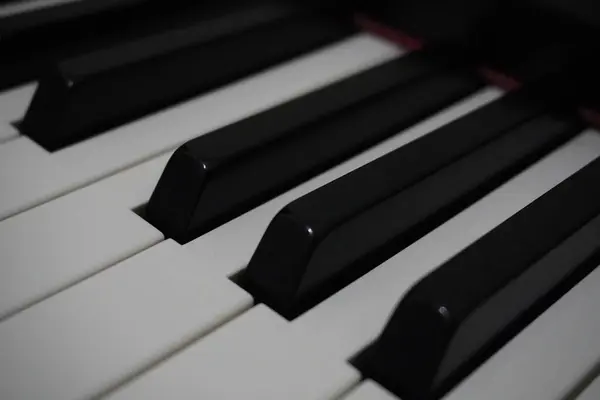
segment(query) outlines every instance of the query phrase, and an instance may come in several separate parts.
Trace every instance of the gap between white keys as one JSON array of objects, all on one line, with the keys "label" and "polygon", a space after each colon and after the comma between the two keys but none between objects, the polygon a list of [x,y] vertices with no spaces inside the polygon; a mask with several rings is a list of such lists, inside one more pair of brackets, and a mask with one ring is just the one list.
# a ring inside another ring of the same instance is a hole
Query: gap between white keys
[{"label": "gap between white keys", "polygon": [[147,201],[170,155],[166,155],[149,161],[28,211],[0,222],[0,319],[42,300],[48,296],[154,244],[163,239],[163,235],[131,211]]},{"label": "gap between white keys", "polygon": [[252,298],[240,288],[225,278],[214,277],[196,264],[177,243],[168,240],[62,292],[0,324],[0,370],[0,399],[55,400],[71,400],[95,397],[123,382],[251,306]]},{"label": "gap between white keys", "polygon": [[178,400],[214,399],[232,400],[237,399],[257,400],[274,399],[299,400],[337,398],[358,382],[360,376],[352,367],[331,357],[327,351],[318,351],[306,345],[301,338],[290,336],[289,323],[263,305],[259,305],[197,342],[109,396],[110,400],[160,400],[172,397],[176,392]]}]

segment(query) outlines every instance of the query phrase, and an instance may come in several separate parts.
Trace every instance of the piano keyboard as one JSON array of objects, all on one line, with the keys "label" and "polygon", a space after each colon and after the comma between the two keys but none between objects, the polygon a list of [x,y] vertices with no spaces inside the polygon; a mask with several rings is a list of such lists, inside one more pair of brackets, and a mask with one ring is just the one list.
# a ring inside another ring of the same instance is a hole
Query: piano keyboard
[{"label": "piano keyboard", "polygon": [[[167,47],[159,58],[135,59],[144,91],[111,86],[125,100],[116,107],[99,96],[112,79],[135,79],[136,74],[125,75],[130,64],[111,64],[110,52],[124,44],[113,38],[99,47],[109,56],[101,76],[45,92],[42,75],[20,76],[0,90],[0,400],[159,399],[520,400],[600,399],[600,320],[595,311],[600,300],[599,191],[594,184],[600,174],[600,134],[555,102],[534,96],[534,84],[508,91],[487,83],[459,62],[432,66],[425,50],[412,50],[371,33],[345,27],[333,33],[313,25],[314,40],[295,43],[296,31],[285,29],[296,20],[284,20],[260,22],[281,33],[279,54],[208,82],[208,75],[196,77],[197,91],[175,98],[164,71],[181,72],[181,49]],[[27,13],[68,10],[76,0],[42,5],[0,5],[0,17]],[[201,42],[195,51],[214,56],[212,63],[225,62],[234,42],[219,38]],[[164,26],[126,43],[134,53],[171,33]],[[77,107],[86,116],[96,98],[101,108],[90,125],[77,125]],[[56,108],[61,116],[32,113],[34,100]],[[58,61],[92,53],[80,50],[56,55]],[[150,108],[133,108],[150,98],[159,100]],[[34,136],[23,126],[27,119],[37,130]],[[70,129],[75,132],[66,143],[59,137]]]}]

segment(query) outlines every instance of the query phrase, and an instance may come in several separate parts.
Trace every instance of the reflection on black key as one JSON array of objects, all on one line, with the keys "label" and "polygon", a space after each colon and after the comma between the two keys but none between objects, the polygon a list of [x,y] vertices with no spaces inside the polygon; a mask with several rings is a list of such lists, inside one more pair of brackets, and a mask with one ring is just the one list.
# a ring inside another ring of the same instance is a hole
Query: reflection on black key
[{"label": "reflection on black key", "polygon": [[21,131],[49,150],[55,150],[97,133],[234,80],[350,34],[353,30],[349,25],[330,16],[304,12],[281,6],[266,6],[262,8],[251,8],[215,19],[202,21],[190,26],[61,62],[53,72],[42,79],[21,127]]},{"label": "reflection on black key", "polygon": [[600,263],[599,241],[600,185],[600,160],[596,160],[509,219],[416,284],[402,299],[380,337],[354,361],[364,375],[373,379],[406,400],[438,399],[476,368]]},{"label": "reflection on black key", "polygon": [[537,159],[578,132],[583,125],[575,120],[547,115],[525,122],[543,109],[539,102],[528,103],[522,93],[515,93],[497,101],[365,166],[289,204],[271,222],[244,274],[242,284],[259,300],[286,317],[291,319],[342,288],[438,226]]},{"label": "reflection on black key", "polygon": [[298,99],[191,141],[177,150],[169,162],[147,206],[147,219],[169,237],[185,242],[254,207],[351,156],[398,132],[475,90],[480,86],[480,81],[469,73],[459,72],[436,73],[418,54],[412,54]]}]

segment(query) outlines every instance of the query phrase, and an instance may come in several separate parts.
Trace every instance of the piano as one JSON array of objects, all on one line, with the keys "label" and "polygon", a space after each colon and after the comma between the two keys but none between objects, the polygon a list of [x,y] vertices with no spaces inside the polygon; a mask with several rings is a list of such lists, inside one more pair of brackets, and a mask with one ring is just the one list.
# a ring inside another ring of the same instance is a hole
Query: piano
[{"label": "piano", "polygon": [[167,399],[350,400],[600,400],[600,234],[600,80],[596,72],[600,6],[588,0],[477,1],[473,0],[379,0],[346,2],[139,0],[20,0],[0,3],[0,400]]}]

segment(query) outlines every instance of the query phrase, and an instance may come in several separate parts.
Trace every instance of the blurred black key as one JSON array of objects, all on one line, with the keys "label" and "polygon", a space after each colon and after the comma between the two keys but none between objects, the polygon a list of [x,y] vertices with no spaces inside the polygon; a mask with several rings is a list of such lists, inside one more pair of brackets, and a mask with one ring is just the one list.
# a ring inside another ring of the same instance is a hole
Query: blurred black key
[{"label": "blurred black key", "polygon": [[600,263],[598,237],[600,205],[600,160],[596,160],[528,206],[437,269],[414,286],[402,299],[380,337],[354,361],[364,375],[373,379],[406,400],[438,399],[512,338]]},{"label": "blurred black key", "polygon": [[25,1],[13,2],[0,8],[0,35],[5,36],[12,35],[25,30],[40,27],[41,25],[59,23],[76,18],[91,14],[95,14],[116,8],[133,6],[148,0],[95,0],[41,1]]},{"label": "blurred black key", "polygon": [[289,319],[293,318],[339,290],[415,241],[581,130],[583,125],[577,120],[546,115],[529,120],[544,109],[543,104],[532,99],[524,93],[514,93],[470,114],[343,177],[289,204],[271,222],[244,274],[242,285],[256,298]]},{"label": "blurred black key", "polygon": [[479,88],[481,82],[471,74],[460,71],[440,72],[416,53],[375,68],[252,117],[193,140],[178,149],[169,162],[147,206],[147,219],[166,235],[180,242],[186,242],[337,164],[347,158],[400,131]]},{"label": "blurred black key", "polygon": [[[167,6],[157,7],[155,1],[147,1],[138,6],[109,8],[97,13],[90,13],[58,22],[52,22],[52,18],[41,17],[44,21],[32,21],[50,12],[52,15],[55,11],[49,9],[33,16],[26,14],[5,18],[0,24],[2,30],[0,44],[0,90],[37,79],[51,62],[62,57],[75,55],[80,51],[90,51],[130,37],[137,37],[137,34],[148,34],[160,25],[158,15],[162,14],[164,19],[171,19]],[[86,7],[82,4],[76,7]],[[77,3],[86,3],[80,0]]]},{"label": "blurred black key", "polygon": [[577,29],[591,35],[595,42],[595,33],[600,27],[600,3],[594,0],[530,0],[531,5],[540,13],[548,13],[556,23],[555,27],[561,25],[568,28]]},{"label": "blurred black key", "polygon": [[[39,24],[32,23],[27,25],[27,29],[11,28],[7,26],[0,42],[0,90],[40,78],[54,64],[60,60],[113,46],[117,44],[146,37],[173,29],[189,26],[199,20],[221,15],[243,8],[254,7],[257,3],[264,4],[265,1],[254,0],[243,2],[236,0],[222,0],[217,3],[209,2],[198,2],[194,0],[146,0],[125,6],[107,7],[99,0],[95,2],[102,12],[91,12],[80,14],[73,18],[57,21],[47,20]],[[77,0],[81,7],[90,0]]]},{"label": "blurred black key", "polygon": [[214,88],[348,35],[354,30],[348,24],[330,16],[304,12],[279,5],[268,5],[261,8],[250,8],[214,19],[202,21],[190,26],[61,62],[53,72],[42,79],[21,127],[23,132],[47,149],[52,151],[166,106]]}]

